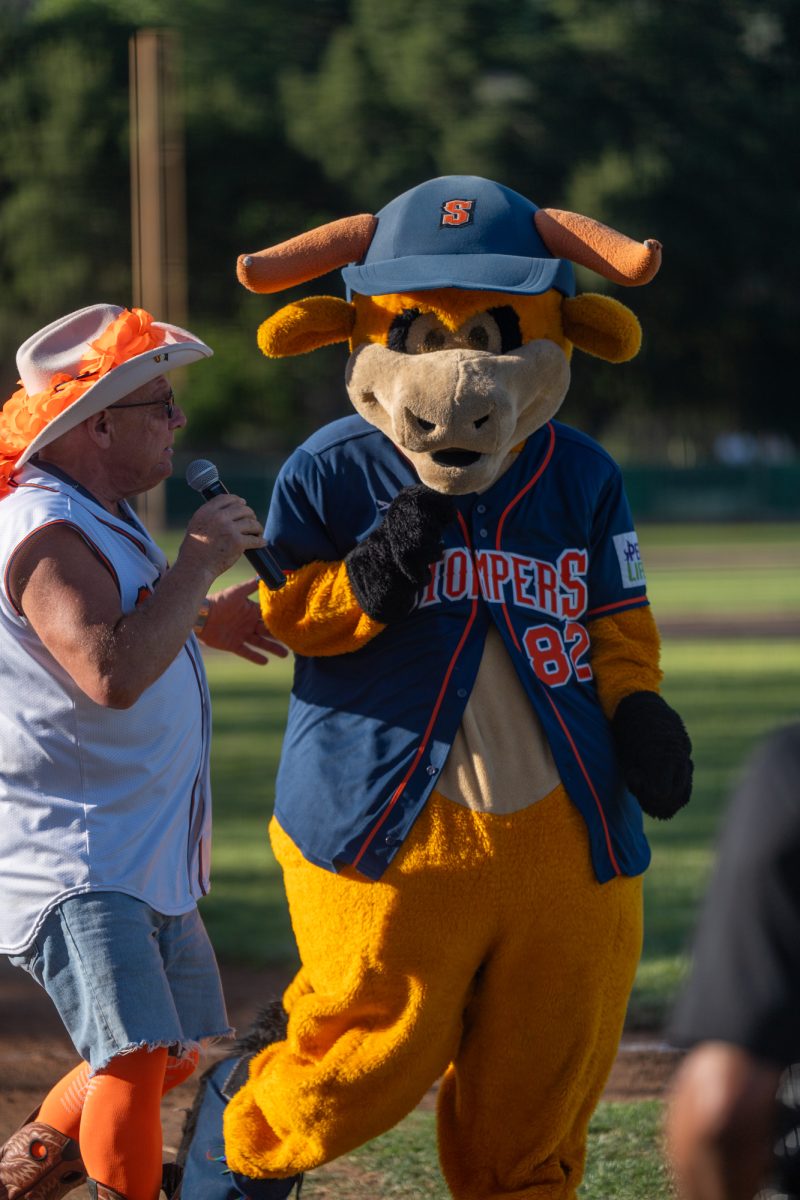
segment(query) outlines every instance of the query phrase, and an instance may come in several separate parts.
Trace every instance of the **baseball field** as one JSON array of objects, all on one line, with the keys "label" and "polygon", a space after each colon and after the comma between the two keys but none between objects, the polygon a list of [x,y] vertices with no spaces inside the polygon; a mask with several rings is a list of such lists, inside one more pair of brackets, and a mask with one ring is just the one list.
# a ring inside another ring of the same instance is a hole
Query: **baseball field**
[{"label": "baseball field", "polygon": [[[750,745],[769,728],[798,715],[797,686],[800,671],[800,525],[644,526],[639,532],[654,613],[662,631],[665,697],[682,713],[694,743],[695,789],[691,805],[668,824],[647,823],[654,859],[646,878],[646,928],[644,952],[631,1004],[625,1041],[604,1101],[594,1118],[583,1200],[666,1200],[673,1195],[659,1145],[664,1088],[678,1057],[662,1045],[662,1026],[688,963],[688,942],[714,856],[714,847],[729,788]],[[242,1019],[289,978],[295,959],[280,879],[265,838],[291,675],[290,665],[276,660],[264,669],[211,652],[207,659],[214,704],[214,888],[201,908],[222,963],[234,1020]],[[436,1160],[432,1093],[399,1127],[367,1147],[320,1170],[307,1181],[303,1196],[309,1198],[447,1200]],[[71,1052],[20,972],[0,971],[0,1135],[6,1135],[37,1099],[36,1091],[69,1067]],[[192,1091],[189,1087],[164,1105],[168,1146],[173,1144]]]}]

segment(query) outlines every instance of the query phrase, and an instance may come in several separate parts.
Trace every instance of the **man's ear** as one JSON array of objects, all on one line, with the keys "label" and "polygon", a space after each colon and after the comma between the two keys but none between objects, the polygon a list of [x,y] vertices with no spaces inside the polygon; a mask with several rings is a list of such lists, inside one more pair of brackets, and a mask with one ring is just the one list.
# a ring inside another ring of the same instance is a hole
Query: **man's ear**
[{"label": "man's ear", "polygon": [[617,363],[631,360],[640,350],[642,336],[641,327],[637,318],[627,307],[611,297],[590,293],[586,293],[564,300],[562,304],[562,321],[565,335],[577,348],[607,361]]},{"label": "man's ear", "polygon": [[277,358],[305,353],[326,345],[348,341],[355,323],[356,315],[354,305],[335,297],[311,297],[285,306],[259,326],[257,339],[259,347],[266,356]]},{"label": "man's ear", "polygon": [[111,422],[108,409],[103,409],[85,420],[84,424],[88,436],[94,443],[103,448],[107,448],[111,441]]}]

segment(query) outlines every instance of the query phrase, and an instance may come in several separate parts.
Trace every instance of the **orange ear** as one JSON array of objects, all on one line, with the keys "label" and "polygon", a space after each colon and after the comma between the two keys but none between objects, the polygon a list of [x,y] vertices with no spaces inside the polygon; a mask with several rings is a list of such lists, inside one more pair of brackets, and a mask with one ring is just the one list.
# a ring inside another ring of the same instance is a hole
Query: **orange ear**
[{"label": "orange ear", "polygon": [[617,363],[631,360],[639,351],[642,338],[641,327],[637,318],[627,307],[611,297],[590,293],[586,293],[570,298],[565,298],[562,305],[562,320],[565,335],[577,348],[607,361]]},{"label": "orange ear", "polygon": [[310,297],[285,306],[261,324],[257,337],[259,347],[266,356],[276,358],[291,356],[305,353],[326,345],[349,341],[356,315],[353,305],[337,297]]}]

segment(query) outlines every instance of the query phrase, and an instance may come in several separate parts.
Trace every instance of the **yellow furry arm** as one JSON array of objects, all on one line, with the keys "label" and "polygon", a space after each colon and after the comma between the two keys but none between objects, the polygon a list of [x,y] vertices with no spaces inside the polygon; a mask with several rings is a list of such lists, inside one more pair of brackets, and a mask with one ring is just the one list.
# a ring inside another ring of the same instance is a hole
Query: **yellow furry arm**
[{"label": "yellow furry arm", "polygon": [[[226,1106],[223,1117],[226,1163],[230,1170],[258,1179],[269,1169],[268,1154],[259,1153],[261,1146],[267,1151],[274,1140],[274,1135],[255,1099],[251,1063],[251,1078],[232,1098]],[[262,1055],[253,1061],[258,1062]]]},{"label": "yellow furry arm", "polygon": [[591,662],[602,708],[608,719],[612,718],[620,701],[626,696],[638,691],[658,691],[663,675],[660,666],[660,637],[651,609],[647,606],[596,619],[590,622],[588,629],[591,637]]},{"label": "yellow furry arm", "polygon": [[295,652],[307,656],[329,656],[355,651],[375,637],[386,626],[369,617],[360,607],[353,593],[344,562],[314,562],[288,574],[286,585],[278,590],[270,590],[262,583],[259,590],[262,616],[271,633]]}]

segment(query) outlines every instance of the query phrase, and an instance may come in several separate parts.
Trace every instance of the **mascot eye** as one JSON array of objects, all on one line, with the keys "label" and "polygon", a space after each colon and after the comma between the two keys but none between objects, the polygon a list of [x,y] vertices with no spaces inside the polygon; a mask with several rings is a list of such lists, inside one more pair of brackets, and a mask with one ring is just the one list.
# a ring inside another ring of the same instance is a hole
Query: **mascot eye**
[{"label": "mascot eye", "polygon": [[421,313],[418,308],[404,310],[392,322],[387,339],[387,347],[395,351],[410,354],[432,353],[445,348],[452,343],[452,336],[433,312]]},{"label": "mascot eye", "polygon": [[451,332],[433,312],[422,312],[417,308],[405,309],[394,318],[387,337],[387,348],[397,352],[411,354],[431,353],[450,348],[460,348],[497,354],[507,353],[522,345],[519,317],[512,305],[503,305],[474,315],[464,322],[455,333]]},{"label": "mascot eye", "polygon": [[489,331],[482,325],[475,325],[469,331],[467,339],[470,348],[477,350],[489,350]]},{"label": "mascot eye", "polygon": [[439,350],[443,348],[446,340],[444,332],[438,329],[432,329],[427,332],[423,338],[421,348],[422,352],[429,352]]},{"label": "mascot eye", "polygon": [[460,327],[456,335],[456,343],[464,348],[496,354],[504,354],[522,345],[518,315],[511,305],[496,307],[473,316]]},{"label": "mascot eye", "polygon": [[500,333],[501,343],[500,353],[506,354],[522,346],[522,338],[519,317],[515,309],[510,305],[493,307],[488,314],[495,322]]},{"label": "mascot eye", "polygon": [[419,310],[414,308],[404,310],[395,317],[390,327],[387,338],[387,348],[396,352],[403,353],[407,352],[407,344],[408,331],[412,324],[419,316]]}]

